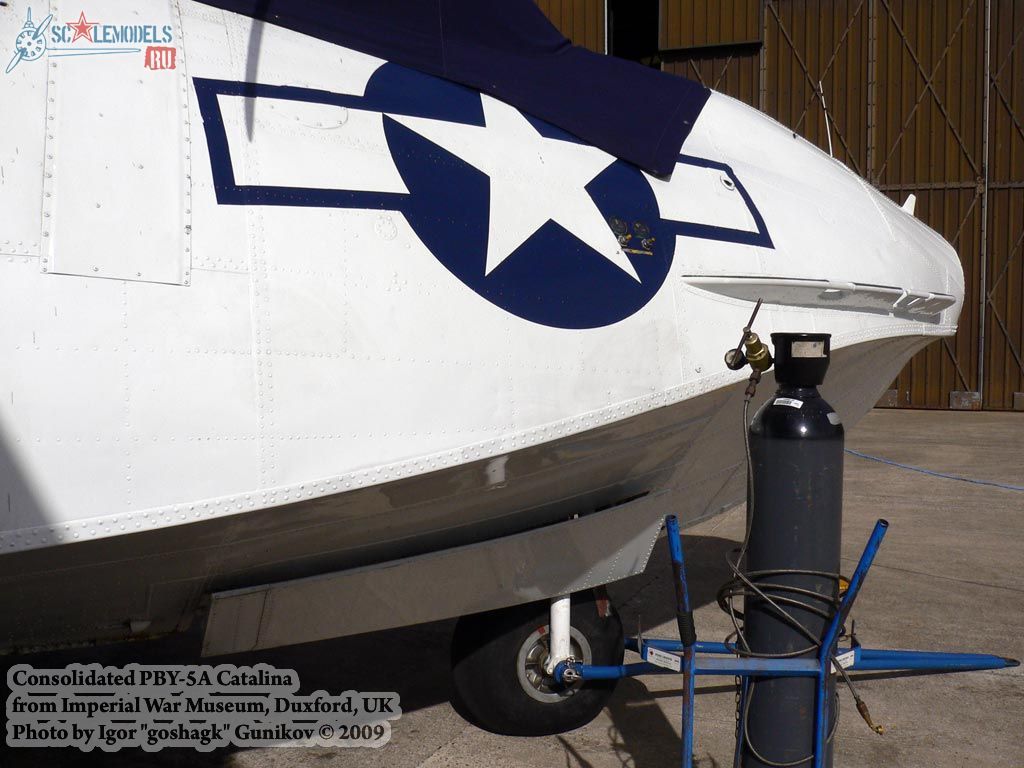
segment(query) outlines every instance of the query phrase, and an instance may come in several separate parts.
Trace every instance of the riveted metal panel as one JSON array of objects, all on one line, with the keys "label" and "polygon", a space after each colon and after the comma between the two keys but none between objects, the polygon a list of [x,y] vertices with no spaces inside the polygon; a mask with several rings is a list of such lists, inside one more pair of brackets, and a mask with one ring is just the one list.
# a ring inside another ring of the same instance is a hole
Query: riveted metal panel
[{"label": "riveted metal panel", "polygon": [[474,613],[484,609],[512,605],[597,587],[643,571],[662,527],[665,499],[656,494],[575,519],[502,538],[349,570],[213,594],[203,645],[203,656],[255,650],[379,630]]},{"label": "riveted metal panel", "polygon": [[[12,59],[5,49],[3,64],[6,68],[0,87],[0,136],[0,221],[0,257],[5,261],[15,259],[38,259],[41,250],[44,166],[43,160],[48,136],[47,124],[48,74],[45,61]],[[11,41],[23,34],[26,17],[20,9],[6,8],[0,16],[0,40]],[[39,9],[43,16],[35,18],[35,23],[43,22],[46,13]]]},{"label": "riveted metal panel", "polygon": [[[188,84],[183,47],[178,46],[173,69],[150,69],[140,48],[118,56],[51,57],[42,65],[48,69],[47,124],[61,125],[60,135],[47,136],[44,182],[42,271],[55,274],[186,285],[190,284],[190,127],[187,114]],[[172,30],[171,41],[181,41],[181,28],[176,5],[168,4],[152,8],[148,21]],[[107,4],[111,19],[131,20],[138,11],[126,0]]]}]

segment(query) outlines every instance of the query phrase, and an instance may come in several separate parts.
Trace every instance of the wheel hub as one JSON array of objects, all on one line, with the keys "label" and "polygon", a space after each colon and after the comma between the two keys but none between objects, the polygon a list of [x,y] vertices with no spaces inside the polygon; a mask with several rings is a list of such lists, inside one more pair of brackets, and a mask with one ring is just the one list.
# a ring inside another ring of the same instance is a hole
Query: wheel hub
[{"label": "wheel hub", "polygon": [[[571,684],[559,683],[544,670],[549,657],[549,634],[547,626],[536,630],[526,638],[520,649],[516,663],[519,682],[523,689],[531,698],[546,703],[555,703],[573,695],[582,684],[582,680]],[[585,636],[574,627],[570,627],[570,636],[571,656],[576,660],[586,664],[592,663],[592,650]]]}]

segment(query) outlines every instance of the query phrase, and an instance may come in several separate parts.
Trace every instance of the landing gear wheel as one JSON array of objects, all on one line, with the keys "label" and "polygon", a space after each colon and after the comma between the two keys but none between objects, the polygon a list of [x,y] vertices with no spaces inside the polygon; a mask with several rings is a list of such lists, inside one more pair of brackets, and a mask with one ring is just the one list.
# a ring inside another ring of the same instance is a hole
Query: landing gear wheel
[{"label": "landing gear wheel", "polygon": [[[453,704],[462,716],[483,729],[503,735],[536,736],[560,733],[583,726],[597,716],[614,690],[616,681],[594,681],[559,684],[544,670],[548,655],[549,601],[541,601],[460,618],[456,626],[452,643],[452,665],[455,694]],[[617,665],[622,663],[624,647],[622,625],[617,613],[607,600],[596,600],[592,592],[573,594],[571,612],[571,651],[574,659],[588,664]]]}]

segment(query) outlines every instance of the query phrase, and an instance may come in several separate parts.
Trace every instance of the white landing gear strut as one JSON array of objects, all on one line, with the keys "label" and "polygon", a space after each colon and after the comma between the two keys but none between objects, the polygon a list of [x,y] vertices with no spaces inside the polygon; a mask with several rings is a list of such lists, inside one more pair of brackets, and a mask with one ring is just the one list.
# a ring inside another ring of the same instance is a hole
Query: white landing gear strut
[{"label": "white landing gear strut", "polygon": [[550,598],[550,614],[549,625],[550,629],[549,642],[549,654],[545,666],[545,670],[549,675],[553,673],[558,663],[571,658],[571,638],[570,634],[571,622],[570,612],[571,608],[570,595],[566,594]]}]

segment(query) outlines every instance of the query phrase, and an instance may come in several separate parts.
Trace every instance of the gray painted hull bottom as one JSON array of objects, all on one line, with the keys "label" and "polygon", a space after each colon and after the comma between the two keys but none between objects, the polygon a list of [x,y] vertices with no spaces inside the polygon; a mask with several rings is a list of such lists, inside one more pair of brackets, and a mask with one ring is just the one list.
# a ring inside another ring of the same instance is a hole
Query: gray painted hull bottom
[{"label": "gray painted hull bottom", "polygon": [[[0,651],[17,652],[53,646],[110,641],[168,633],[187,626],[213,593],[368,566],[509,536],[617,505],[637,496],[659,492],[658,501],[688,525],[732,507],[743,499],[741,408],[743,385],[735,385],[609,425],[510,454],[498,483],[490,459],[320,499],[156,530],[0,556]],[[868,412],[908,358],[932,339],[921,337],[903,337],[837,349],[823,394],[849,424]],[[759,403],[775,388],[769,375],[760,386]]]}]

